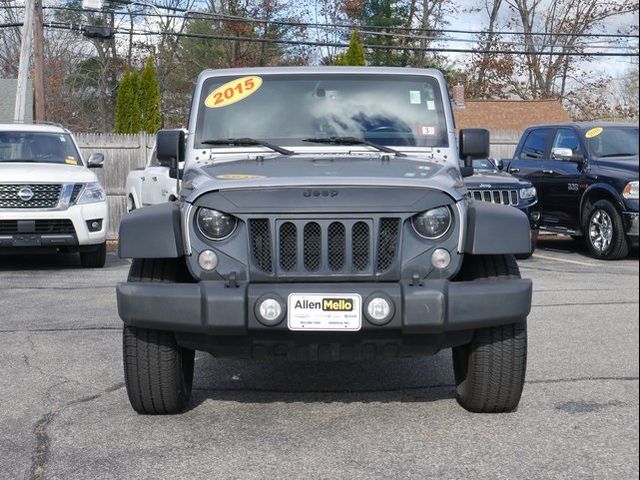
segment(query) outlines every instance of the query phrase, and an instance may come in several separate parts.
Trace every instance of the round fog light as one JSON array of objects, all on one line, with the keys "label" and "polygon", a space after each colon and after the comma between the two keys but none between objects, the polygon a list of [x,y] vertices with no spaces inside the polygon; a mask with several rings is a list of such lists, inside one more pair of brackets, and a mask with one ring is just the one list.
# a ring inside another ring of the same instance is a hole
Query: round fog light
[{"label": "round fog light", "polygon": [[368,320],[375,325],[381,326],[389,322],[393,316],[395,311],[394,305],[390,297],[385,294],[379,294],[377,293],[370,296],[365,303],[365,315]]},{"label": "round fog light", "polygon": [[210,271],[215,269],[218,265],[218,257],[216,253],[210,250],[205,250],[200,253],[198,258],[198,262],[201,268],[206,271]]},{"label": "round fog light", "polygon": [[433,266],[438,269],[444,269],[448,267],[451,262],[451,258],[450,254],[446,249],[438,248],[433,252],[431,260]]},{"label": "round fog light", "polygon": [[284,316],[284,309],[283,302],[272,296],[265,296],[258,300],[256,304],[255,313],[258,320],[266,326],[274,326],[281,322]]}]

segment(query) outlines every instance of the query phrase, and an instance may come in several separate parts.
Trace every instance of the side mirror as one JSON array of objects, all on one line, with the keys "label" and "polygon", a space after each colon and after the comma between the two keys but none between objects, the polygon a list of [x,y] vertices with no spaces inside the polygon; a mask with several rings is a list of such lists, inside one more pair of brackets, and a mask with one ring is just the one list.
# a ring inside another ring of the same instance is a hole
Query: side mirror
[{"label": "side mirror", "polygon": [[87,165],[88,168],[103,168],[103,163],[104,165],[105,158],[103,153],[92,153],[88,160]]},{"label": "side mirror", "polygon": [[169,171],[169,177],[173,179],[182,180],[184,172],[184,168],[170,168]]},{"label": "side mirror", "polygon": [[581,165],[585,162],[585,157],[581,154],[574,154],[572,149],[568,148],[558,147],[552,149],[552,159],[555,160],[572,162]]},{"label": "side mirror", "polygon": [[473,159],[485,159],[489,157],[490,149],[490,134],[488,130],[472,128],[468,129],[462,129],[459,133],[459,144],[460,158],[463,159],[466,167],[473,167]]},{"label": "side mirror", "polygon": [[178,163],[184,160],[184,146],[185,134],[183,129],[172,129],[170,130],[161,130],[157,132],[156,145],[157,159],[159,164],[165,167],[178,169]]}]

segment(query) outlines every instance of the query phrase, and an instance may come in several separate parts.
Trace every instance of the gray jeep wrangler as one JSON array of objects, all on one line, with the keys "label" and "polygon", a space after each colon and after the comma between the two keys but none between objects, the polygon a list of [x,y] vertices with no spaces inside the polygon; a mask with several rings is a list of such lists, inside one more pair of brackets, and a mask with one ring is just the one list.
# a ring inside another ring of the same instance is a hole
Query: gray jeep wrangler
[{"label": "gray jeep wrangler", "polygon": [[531,244],[528,218],[516,208],[469,199],[462,178],[473,173],[472,159],[488,157],[489,137],[487,130],[461,130],[458,143],[445,80],[439,71],[410,69],[328,68],[284,68],[205,71],[199,76],[193,98],[188,130],[167,130],[157,133],[157,157],[182,182],[179,201],[137,210],[126,216],[120,226],[120,257],[133,259],[128,281],[117,286],[118,310],[124,324],[124,365],[127,390],[132,407],[142,414],[172,414],[186,409],[191,395],[195,350],[207,351],[217,357],[282,358],[305,360],[366,360],[434,354],[443,348],[452,348],[458,403],[473,412],[506,412],[516,409],[524,384],[527,346],[526,319],[531,307],[532,282],[521,278],[513,254],[528,254]]}]

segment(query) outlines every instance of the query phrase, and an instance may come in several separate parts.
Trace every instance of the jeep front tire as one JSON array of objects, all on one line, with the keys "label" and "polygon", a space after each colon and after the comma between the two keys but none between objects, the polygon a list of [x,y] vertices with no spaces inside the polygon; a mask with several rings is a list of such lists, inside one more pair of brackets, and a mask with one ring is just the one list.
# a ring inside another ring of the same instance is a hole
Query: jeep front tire
[{"label": "jeep front tire", "polygon": [[[501,326],[479,329],[475,331],[472,341],[468,344],[452,348],[452,353],[456,387],[456,397],[459,404],[468,411],[482,413],[493,413],[510,412],[516,410],[520,400],[525,380],[527,352],[527,334],[526,317],[519,322]],[[520,278],[518,266],[513,256],[509,255],[483,256],[466,255],[458,280],[468,281],[501,278]]]},{"label": "jeep front tire", "polygon": [[[128,326],[125,325],[123,332],[123,358],[126,389],[131,405],[135,411],[141,414],[175,414],[184,411],[188,406],[192,391],[195,351],[178,346],[173,332]],[[187,279],[188,273],[182,259],[153,259],[151,260],[134,260],[129,273],[129,282],[174,282]]]}]

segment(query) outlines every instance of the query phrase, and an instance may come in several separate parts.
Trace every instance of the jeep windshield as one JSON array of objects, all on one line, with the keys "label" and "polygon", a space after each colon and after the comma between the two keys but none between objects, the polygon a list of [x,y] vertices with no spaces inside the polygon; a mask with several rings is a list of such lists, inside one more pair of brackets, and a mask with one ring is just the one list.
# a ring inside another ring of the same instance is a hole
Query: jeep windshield
[{"label": "jeep windshield", "polygon": [[21,162],[74,165],[81,165],[80,156],[69,134],[60,133],[0,131],[0,163],[17,163]]},{"label": "jeep windshield", "polygon": [[212,145],[205,142],[209,139],[242,138],[246,137],[284,147],[311,147],[307,139],[326,138],[352,138],[379,145],[397,147],[448,147],[448,140],[444,107],[438,81],[434,78],[412,75],[332,74],[268,74],[231,77],[213,77],[204,81],[200,101],[194,141],[196,148],[229,148],[229,145]]},{"label": "jeep windshield", "polygon": [[490,160],[486,159],[474,159],[473,162],[473,167],[475,171],[486,172],[498,172],[498,168],[496,167],[495,163]]},{"label": "jeep windshield", "polygon": [[639,131],[638,127],[610,127],[606,126],[602,127],[593,128],[585,132],[585,136],[588,148],[591,154],[596,157],[601,158],[626,157],[630,160],[639,155]]}]

